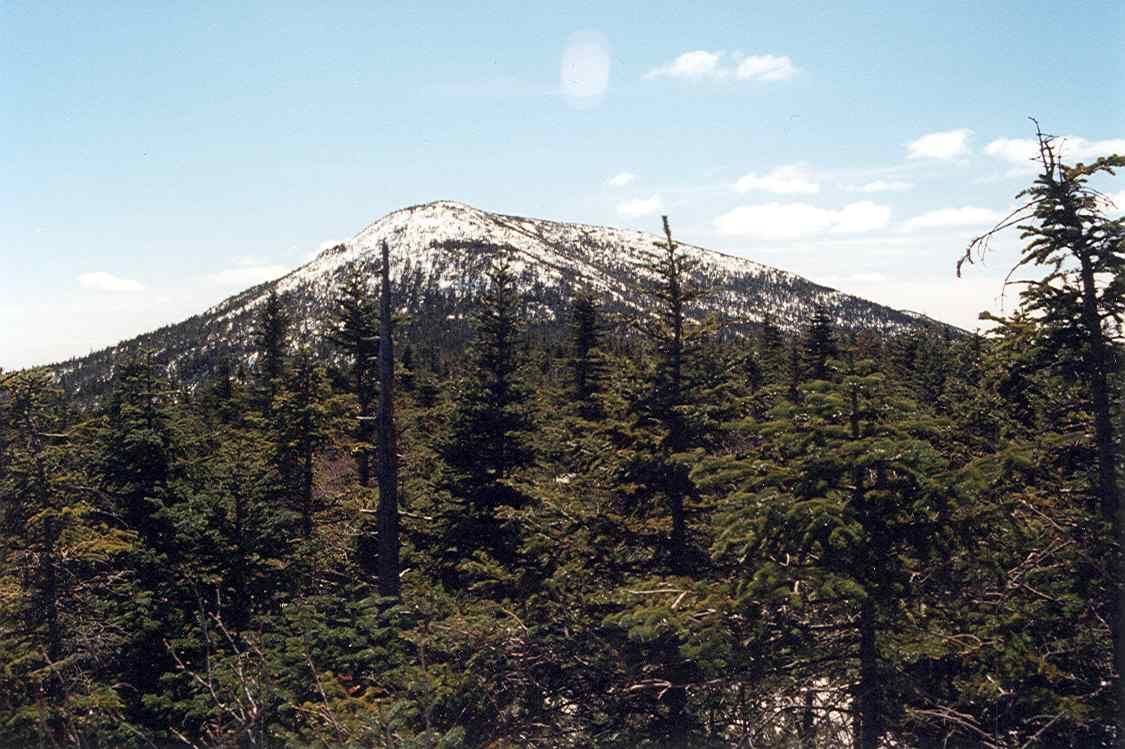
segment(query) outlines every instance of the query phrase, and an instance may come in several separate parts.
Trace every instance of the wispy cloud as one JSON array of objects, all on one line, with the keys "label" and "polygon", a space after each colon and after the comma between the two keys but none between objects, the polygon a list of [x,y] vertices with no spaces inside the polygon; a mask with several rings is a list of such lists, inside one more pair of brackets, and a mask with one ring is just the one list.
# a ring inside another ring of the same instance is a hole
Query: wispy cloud
[{"label": "wispy cloud", "polygon": [[[1062,159],[1068,163],[1090,160],[1115,154],[1125,154],[1125,138],[1090,140],[1079,136],[1065,135],[1055,139],[1055,146]],[[1029,138],[998,138],[988,143],[983,151],[988,155],[1023,168],[1021,172],[1032,172],[1036,170],[1039,153],[1037,140]]]},{"label": "wispy cloud", "polygon": [[607,180],[606,184],[610,187],[615,188],[619,188],[624,187],[636,181],[637,177],[635,174],[628,172],[621,172]]},{"label": "wispy cloud", "polygon": [[891,207],[868,201],[861,201],[845,205],[838,209],[827,209],[804,203],[772,203],[740,206],[714,219],[714,226],[718,234],[725,236],[740,236],[766,240],[782,240],[797,239],[830,233],[835,234],[863,233],[885,227],[890,221]]},{"label": "wispy cloud", "polygon": [[923,229],[983,226],[996,223],[1004,217],[1000,212],[980,207],[965,206],[958,208],[937,209],[925,212],[906,221],[903,226],[907,231]]},{"label": "wispy cloud", "polygon": [[867,193],[894,192],[901,192],[913,189],[914,185],[912,182],[897,180],[889,180],[877,179],[861,185],[849,186],[848,191]]},{"label": "wispy cloud", "polygon": [[133,293],[143,291],[145,287],[137,281],[118,277],[106,272],[99,271],[83,273],[78,276],[79,285],[83,288],[96,291],[116,293]]},{"label": "wispy cloud", "polygon": [[742,177],[735,183],[734,188],[737,192],[744,193],[752,191],[761,191],[777,194],[815,194],[819,192],[820,187],[810,170],[801,165],[786,165],[777,167],[762,175],[755,173],[750,173]]},{"label": "wispy cloud", "polygon": [[596,31],[583,31],[571,35],[564,50],[560,64],[560,88],[569,103],[579,108],[587,108],[595,105],[603,99],[609,88],[611,65],[610,47],[605,35]]},{"label": "wispy cloud", "polygon": [[968,141],[973,131],[966,128],[928,133],[907,144],[908,158],[915,159],[921,158],[947,160],[969,154]]},{"label": "wispy cloud", "polygon": [[663,209],[663,202],[660,195],[654,195],[645,199],[635,199],[623,202],[617,206],[618,213],[623,216],[629,218],[635,218],[657,214]]},{"label": "wispy cloud", "polygon": [[860,272],[847,275],[823,277],[818,281],[825,285],[836,288],[854,284],[881,284],[885,283],[890,279],[885,274],[878,272]]},{"label": "wispy cloud", "polygon": [[207,277],[208,282],[213,286],[247,288],[283,276],[291,270],[290,266],[278,264],[267,264],[269,265],[244,266],[222,270]]},{"label": "wispy cloud", "polygon": [[740,59],[735,69],[735,77],[740,80],[758,80],[773,81],[788,80],[796,74],[797,70],[788,56],[778,56],[767,54],[750,56]]},{"label": "wispy cloud", "polygon": [[754,55],[732,54],[722,51],[693,50],[681,54],[668,63],[652,69],[644,75],[644,79],[673,79],[690,81],[719,80],[741,80],[781,81],[791,79],[798,70],[789,56],[768,54]]}]

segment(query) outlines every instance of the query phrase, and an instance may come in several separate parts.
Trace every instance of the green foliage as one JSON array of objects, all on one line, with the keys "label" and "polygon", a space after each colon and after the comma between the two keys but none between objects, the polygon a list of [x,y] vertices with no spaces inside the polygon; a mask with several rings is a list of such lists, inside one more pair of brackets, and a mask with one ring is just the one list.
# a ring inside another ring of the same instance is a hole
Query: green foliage
[{"label": "green foliage", "polygon": [[[32,372],[0,376],[0,746],[568,747],[1113,746],[1113,594],[1118,583],[1113,522],[1106,514],[1095,371],[1121,381],[1114,315],[1120,314],[1118,223],[1098,218],[1082,191],[1065,185],[1111,164],[1101,162],[1036,183],[1027,264],[1047,263],[1049,279],[986,336],[852,330],[822,307],[798,330],[780,330],[768,319],[747,334],[693,317],[692,300],[707,291],[687,252],[667,236],[652,257],[651,317],[610,315],[593,296],[575,299],[569,334],[537,328],[507,262],[493,268],[466,351],[404,347],[394,400],[400,473],[401,595],[380,597],[372,522],[377,498],[352,460],[369,441],[355,421],[375,393],[366,357],[374,352],[371,301],[358,278],[340,301],[339,359],[319,360],[312,346],[288,347],[283,299],[263,307],[252,379],[228,365],[196,389],[169,385],[145,356],[119,363],[111,394],[90,414],[72,414],[47,378]],[[1064,211],[1073,203],[1100,281],[1087,295]],[[1104,335],[1082,325],[1091,298]],[[1106,403],[1120,416],[1118,392],[1107,384]],[[1098,340],[1106,347],[1098,370],[1090,356]]]}]

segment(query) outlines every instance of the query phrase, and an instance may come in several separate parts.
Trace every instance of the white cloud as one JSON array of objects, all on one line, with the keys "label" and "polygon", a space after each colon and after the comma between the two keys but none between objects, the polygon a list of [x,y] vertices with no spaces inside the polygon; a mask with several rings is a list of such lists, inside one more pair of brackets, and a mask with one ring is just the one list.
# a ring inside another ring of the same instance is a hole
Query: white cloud
[{"label": "white cloud", "polygon": [[774,203],[740,206],[716,218],[713,223],[718,233],[725,236],[745,236],[756,239],[773,240],[796,239],[828,233],[860,233],[884,227],[889,222],[891,211],[890,207],[866,201],[846,205],[840,209],[825,209],[804,203]]},{"label": "white cloud", "polygon": [[[1063,160],[1068,163],[1086,161],[1114,154],[1125,154],[1125,138],[1097,140],[1093,141],[1079,136],[1067,135],[1056,138],[1055,145]],[[987,144],[984,150],[986,154],[1021,167],[1026,167],[1028,171],[1034,171],[1039,157],[1038,142],[1033,138],[998,138]]]},{"label": "white cloud", "polygon": [[965,128],[926,134],[908,144],[908,158],[928,158],[948,160],[968,153],[968,139],[972,135],[972,131]]},{"label": "white cloud", "polygon": [[608,187],[617,188],[626,186],[634,182],[637,178],[635,174],[628,172],[622,172],[610,178],[607,182]]},{"label": "white cloud", "polygon": [[291,269],[289,266],[277,264],[246,266],[228,269],[209,275],[207,280],[214,286],[248,288],[263,282],[273,280],[288,273]]},{"label": "white cloud", "polygon": [[848,275],[840,276],[830,276],[819,279],[819,282],[833,288],[839,288],[843,286],[861,284],[881,284],[886,283],[889,279],[885,274],[877,272],[861,272]]},{"label": "white cloud", "polygon": [[861,185],[849,187],[849,191],[867,193],[890,192],[899,192],[911,190],[915,185],[910,182],[878,179]]},{"label": "white cloud", "polygon": [[889,223],[891,212],[890,207],[869,201],[861,201],[846,205],[836,213],[835,219],[831,229],[832,233],[862,233],[885,227]]},{"label": "white cloud", "polygon": [[786,80],[792,78],[797,70],[788,56],[778,56],[766,54],[745,57],[739,61],[735,69],[735,77],[741,80],[750,80],[757,79],[771,81]]},{"label": "white cloud", "polygon": [[574,105],[580,108],[590,107],[600,102],[608,90],[610,77],[611,59],[608,41],[603,33],[592,31],[574,33],[569,37],[560,65],[560,87],[567,99]]},{"label": "white cloud", "polygon": [[750,173],[742,177],[735,183],[734,188],[737,192],[744,193],[752,191],[762,191],[778,194],[815,194],[819,192],[819,185],[809,170],[800,165],[786,165],[777,167],[762,175],[755,173]]},{"label": "white cloud", "polygon": [[650,70],[643,77],[647,79],[666,78],[684,80],[750,80],[777,81],[791,79],[798,71],[789,56],[768,54],[756,55],[730,54],[720,51],[695,50],[680,54],[669,63]]},{"label": "white cloud", "polygon": [[78,275],[78,282],[82,288],[98,291],[118,293],[131,293],[143,291],[145,287],[140,283],[134,280],[120,278],[106,272],[89,272]]},{"label": "white cloud", "polygon": [[908,231],[918,229],[961,227],[990,225],[997,223],[1003,218],[1003,214],[993,210],[978,207],[964,206],[966,207],[932,210],[914,217],[905,222],[904,227]]},{"label": "white cloud", "polygon": [[617,210],[620,215],[630,218],[635,218],[657,214],[663,209],[663,203],[660,195],[654,195],[646,199],[635,199],[624,202],[618,205]]},{"label": "white cloud", "polygon": [[691,80],[722,77],[720,63],[723,53],[715,53],[699,50],[684,53],[675,58],[672,62],[654,69],[645,74],[644,79],[670,78]]},{"label": "white cloud", "polygon": [[882,283],[887,281],[889,279],[884,274],[877,272],[870,272],[866,273],[856,273],[851,275],[847,280],[859,283]]},{"label": "white cloud", "polygon": [[1028,139],[1018,139],[1000,138],[992,141],[986,145],[984,150],[986,154],[1015,164],[1023,165],[1038,155],[1038,149],[1035,141]]}]

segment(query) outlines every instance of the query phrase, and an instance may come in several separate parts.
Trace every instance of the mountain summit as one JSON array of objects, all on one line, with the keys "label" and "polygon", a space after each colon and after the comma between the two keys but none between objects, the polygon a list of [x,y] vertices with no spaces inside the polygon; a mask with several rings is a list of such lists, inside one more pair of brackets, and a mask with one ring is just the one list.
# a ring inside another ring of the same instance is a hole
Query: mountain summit
[{"label": "mountain summit", "polygon": [[[250,359],[254,312],[272,289],[283,296],[293,321],[316,339],[332,324],[331,308],[343,280],[351,273],[375,274],[382,240],[391,247],[392,277],[397,285],[400,308],[410,316],[405,333],[412,338],[456,342],[467,335],[466,314],[486,284],[486,271],[493,257],[506,253],[524,294],[528,321],[547,326],[563,318],[567,302],[578,289],[591,289],[612,310],[643,314],[648,301],[643,289],[649,277],[646,265],[663,238],[646,232],[496,214],[453,201],[439,201],[396,210],[368,225],[350,239],[320,253],[316,258],[281,278],[248,289],[187,320],[138,337],[102,351],[54,366],[63,387],[89,400],[105,392],[117,356],[140,350],[150,350],[178,381],[190,384],[206,376],[222,358]],[[696,275],[712,291],[692,314],[713,315],[744,324],[759,321],[768,313],[781,328],[794,329],[805,321],[818,303],[833,310],[841,326],[892,331],[923,327],[934,322],[816,284],[800,276],[746,259],[682,243],[681,249],[698,261]]]}]

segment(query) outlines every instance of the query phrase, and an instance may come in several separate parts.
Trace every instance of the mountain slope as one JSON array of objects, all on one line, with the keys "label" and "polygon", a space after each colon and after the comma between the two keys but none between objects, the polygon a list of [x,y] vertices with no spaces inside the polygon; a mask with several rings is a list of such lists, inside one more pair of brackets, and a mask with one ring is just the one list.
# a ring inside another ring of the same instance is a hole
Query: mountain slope
[{"label": "mountain slope", "polygon": [[[177,380],[190,384],[207,375],[222,357],[251,361],[253,315],[272,287],[283,295],[293,320],[317,342],[330,323],[333,299],[344,276],[357,271],[374,275],[381,241],[389,242],[400,305],[409,318],[406,334],[416,342],[434,347],[463,340],[468,332],[466,314],[483,287],[489,262],[497,253],[507,253],[526,297],[525,312],[533,328],[555,328],[568,300],[578,287],[592,288],[612,310],[632,314],[645,313],[645,264],[661,238],[644,232],[526,218],[485,212],[461,203],[442,201],[397,210],[368,225],[355,236],[281,278],[246,290],[187,320],[54,367],[64,388],[85,400],[99,397],[111,379],[114,358],[138,350],[150,350]],[[817,303],[830,307],[843,327],[903,330],[932,325],[932,321],[818,285],[799,276],[748,260],[685,244],[683,250],[698,260],[698,280],[713,290],[694,312],[695,316],[712,314],[744,324],[759,321],[768,312],[783,329],[799,327]]]}]

